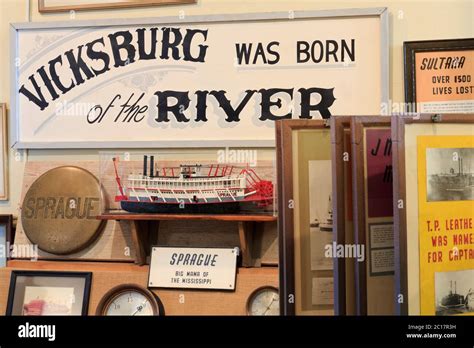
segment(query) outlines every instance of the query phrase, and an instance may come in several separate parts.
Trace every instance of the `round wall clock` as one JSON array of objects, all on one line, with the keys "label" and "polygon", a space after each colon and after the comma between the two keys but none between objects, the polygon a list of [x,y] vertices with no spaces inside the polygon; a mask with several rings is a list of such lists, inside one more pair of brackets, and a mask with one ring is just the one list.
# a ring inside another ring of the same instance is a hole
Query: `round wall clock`
[{"label": "round wall clock", "polygon": [[247,314],[254,316],[262,316],[280,315],[279,300],[279,292],[277,288],[270,286],[265,286],[255,290],[249,297],[247,301]]},{"label": "round wall clock", "polygon": [[135,284],[124,284],[113,288],[104,295],[99,304],[96,311],[96,315],[109,316],[119,315],[124,316],[154,316],[162,314],[161,312],[159,303],[156,295],[147,289]]}]

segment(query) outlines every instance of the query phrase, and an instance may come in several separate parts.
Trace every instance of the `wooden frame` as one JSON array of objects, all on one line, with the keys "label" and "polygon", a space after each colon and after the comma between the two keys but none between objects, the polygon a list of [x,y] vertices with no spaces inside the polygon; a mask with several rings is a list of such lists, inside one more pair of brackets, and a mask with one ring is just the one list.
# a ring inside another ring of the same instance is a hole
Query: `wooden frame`
[{"label": "wooden frame", "polygon": [[[13,312],[15,311],[14,305],[15,297],[17,289],[16,290],[17,277],[44,277],[67,278],[84,278],[84,285],[82,302],[81,307],[81,315],[86,316],[88,312],[89,300],[92,278],[92,272],[71,272],[49,271],[19,271],[13,270],[11,273],[11,277],[8,298],[6,316],[15,315],[21,315]],[[21,305],[23,306],[23,302]]]},{"label": "wooden frame", "polygon": [[1,163],[3,175],[3,184],[3,190],[4,194],[2,196],[0,193],[0,201],[4,201],[8,200],[9,192],[9,187],[8,182],[9,184],[8,173],[8,134],[7,109],[5,103],[0,103],[0,120],[2,128],[1,131],[2,141],[0,145],[1,147],[0,151],[2,152],[3,156],[3,162]]},{"label": "wooden frame", "polygon": [[472,123],[474,120],[474,115],[452,114],[424,114],[412,116],[394,116],[391,120],[391,124],[393,147],[393,179],[394,195],[393,199],[395,251],[395,288],[396,300],[401,294],[404,300],[395,302],[396,315],[409,315],[408,296],[408,273],[407,250],[407,214],[405,208],[399,209],[398,202],[403,202],[404,207],[406,207],[407,192],[406,187],[406,180],[405,137],[405,125],[414,124],[449,123],[453,124]]},{"label": "wooden frame", "polygon": [[365,250],[365,260],[362,262],[356,262],[355,270],[356,296],[356,313],[359,315],[368,315],[367,286],[367,266],[368,252],[366,236],[366,204],[367,198],[365,172],[364,165],[365,161],[364,144],[364,128],[385,127],[390,130],[390,117],[386,116],[359,116],[352,118],[351,127],[352,157],[353,203],[353,210],[355,241],[356,245],[364,246]]},{"label": "wooden frame", "polygon": [[48,6],[45,0],[38,0],[38,9],[40,13],[65,12],[71,11],[92,10],[101,10],[123,8],[144,7],[148,6],[169,5],[189,4],[196,3],[198,0],[138,0],[118,1],[100,4],[87,4],[79,5],[81,4],[74,5],[52,6]]},{"label": "wooden frame", "polygon": [[[334,232],[337,244],[342,245],[346,243],[345,233],[346,227],[346,186],[344,172],[344,142],[345,132],[350,131],[351,120],[354,116],[335,116],[330,119],[331,136],[332,180],[333,194],[332,198],[333,208]],[[339,280],[335,284],[335,298],[338,298],[335,302],[335,314],[340,315],[349,315],[347,307],[347,297],[351,295],[348,292],[346,279],[347,275],[346,271],[349,260],[345,259],[335,258],[335,278]]]},{"label": "wooden frame", "polygon": [[9,243],[12,244],[14,239],[13,232],[13,216],[11,215],[0,215],[0,225],[5,225],[5,249],[6,254],[4,260],[5,258],[5,264],[11,258],[10,256]]},{"label": "wooden frame", "polygon": [[[292,133],[294,130],[315,129],[328,130],[329,122],[321,120],[287,120],[276,122],[277,164],[278,190],[278,220],[279,254],[280,290],[280,311],[282,315],[296,315],[296,308],[294,299],[295,295],[295,262],[294,221],[293,210],[288,207],[288,202],[293,199],[294,190],[293,186]],[[334,275],[338,275],[336,282],[344,281],[344,274],[334,270]],[[334,301],[334,308],[341,305],[335,303],[339,301],[340,294]]]},{"label": "wooden frame", "polygon": [[[451,51],[474,50],[474,39],[450,39],[448,40],[440,40],[414,41],[404,42],[403,46],[404,56],[404,63],[405,77],[404,81],[405,85],[405,101],[407,104],[408,112],[416,112],[417,103],[416,90],[416,77],[415,54],[421,52],[434,52]],[[413,111],[409,109],[413,107]]]}]

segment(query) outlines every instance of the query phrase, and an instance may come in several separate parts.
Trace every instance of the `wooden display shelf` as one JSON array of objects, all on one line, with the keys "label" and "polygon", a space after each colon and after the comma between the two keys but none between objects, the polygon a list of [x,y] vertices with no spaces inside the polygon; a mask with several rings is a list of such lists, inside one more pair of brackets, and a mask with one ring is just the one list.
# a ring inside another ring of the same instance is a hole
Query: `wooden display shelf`
[{"label": "wooden display shelf", "polygon": [[242,255],[242,267],[251,267],[256,265],[251,253],[254,235],[257,231],[261,231],[263,228],[262,224],[266,222],[273,222],[277,220],[276,216],[268,214],[253,214],[251,215],[239,214],[145,214],[129,213],[120,211],[114,212],[107,212],[97,216],[97,219],[104,220],[130,221],[131,226],[132,238],[136,253],[136,258],[135,263],[139,265],[146,265],[147,250],[151,249],[151,235],[152,230],[159,232],[159,221],[185,220],[216,221],[232,221],[238,224],[240,247]]},{"label": "wooden display shelf", "polygon": [[144,214],[120,212],[109,212],[97,216],[97,219],[104,220],[132,220],[134,221],[139,220],[144,221],[175,220],[203,220],[224,221],[247,222],[269,222],[276,221],[278,217],[268,214],[261,214],[243,215],[235,214],[231,215],[221,214]]},{"label": "wooden display shelf", "polygon": [[[224,291],[216,290],[208,291],[188,289],[151,289],[160,299],[164,307],[165,315],[246,315],[246,302],[251,293],[258,288],[264,286],[273,286],[278,288],[278,267],[262,267],[260,268],[238,268],[235,291]],[[60,271],[85,272],[93,272],[92,283],[89,305],[89,315],[95,315],[98,303],[105,294],[113,287],[124,284],[137,284],[146,288],[148,281],[149,266],[140,266],[129,263],[97,262],[35,261],[10,260],[5,268],[0,268],[0,314],[5,313],[7,303],[11,272],[13,270]]]}]

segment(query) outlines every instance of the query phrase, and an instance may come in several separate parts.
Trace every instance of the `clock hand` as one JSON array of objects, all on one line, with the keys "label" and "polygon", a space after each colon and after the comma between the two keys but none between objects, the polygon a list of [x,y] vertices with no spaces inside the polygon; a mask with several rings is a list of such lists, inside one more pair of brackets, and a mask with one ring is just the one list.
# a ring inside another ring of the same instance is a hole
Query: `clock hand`
[{"label": "clock hand", "polygon": [[137,310],[131,315],[134,316],[137,314],[137,313],[142,311],[146,303],[146,301],[144,301],[141,305],[137,306]]},{"label": "clock hand", "polygon": [[270,310],[271,306],[275,300],[275,297],[272,297],[272,301],[270,303],[267,307],[264,313],[262,314],[264,315]]}]

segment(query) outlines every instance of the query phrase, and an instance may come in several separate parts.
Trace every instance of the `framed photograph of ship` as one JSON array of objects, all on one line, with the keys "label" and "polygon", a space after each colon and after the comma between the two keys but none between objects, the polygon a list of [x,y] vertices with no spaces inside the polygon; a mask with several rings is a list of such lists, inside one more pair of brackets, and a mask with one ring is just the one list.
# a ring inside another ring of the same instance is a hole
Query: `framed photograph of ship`
[{"label": "framed photograph of ship", "polygon": [[396,302],[396,313],[414,315],[437,315],[472,314],[472,272],[474,268],[474,225],[472,213],[472,195],[474,179],[474,166],[472,154],[474,147],[474,114],[425,114],[412,117],[399,116],[392,118],[392,127],[394,171],[395,270]]},{"label": "framed photograph of ship", "polygon": [[25,316],[50,316],[54,315],[69,316],[87,316],[92,275],[90,272],[61,272],[39,271],[19,271],[13,270],[11,276],[6,315]]},{"label": "framed photograph of ship", "polygon": [[394,313],[394,251],[393,218],[392,145],[390,126],[390,117],[382,116],[372,117],[354,117],[351,122],[353,186],[353,209],[356,249],[359,253],[356,260],[356,310],[358,315],[390,315]]},{"label": "framed photograph of ship", "polygon": [[280,256],[280,307],[283,315],[333,315],[335,303],[334,292],[334,275],[332,198],[331,151],[330,131],[327,122],[319,121],[288,121],[277,122],[276,135],[277,139],[278,205]]},{"label": "framed photograph of ship", "polygon": [[[332,167],[333,205],[333,230],[338,245],[342,245],[355,246],[355,238],[352,208],[352,157],[350,125],[352,116],[336,116],[331,118],[330,122],[331,134]],[[335,283],[335,296],[339,299],[335,304],[335,313],[338,315],[356,315],[355,302],[355,297],[356,293],[355,284],[355,270],[356,258],[347,258],[335,258],[334,263],[337,274],[341,274],[339,281]]]},{"label": "framed photograph of ship", "polygon": [[435,285],[436,307],[436,315],[441,315],[474,314],[474,269],[469,270],[446,272],[439,272],[435,273]]},{"label": "framed photograph of ship", "polygon": [[464,39],[419,41],[404,42],[405,84],[405,98],[408,112],[435,113],[474,113],[474,38]]},{"label": "framed photograph of ship", "polygon": [[115,192],[115,196],[105,200],[102,210],[104,212],[122,211],[130,213],[174,214],[275,214],[275,167],[274,152],[265,149],[239,148],[223,148],[184,152],[172,151],[164,151],[144,153],[140,152],[100,153],[100,180],[103,186],[111,189],[107,192]]},{"label": "framed photograph of ship", "polygon": [[[426,148],[426,182],[427,202],[445,201],[474,200],[474,190],[463,188],[471,186],[469,175],[474,173],[474,148]],[[464,176],[465,180],[457,183],[452,181],[452,178],[456,176],[463,176],[466,169],[468,176]]]}]

